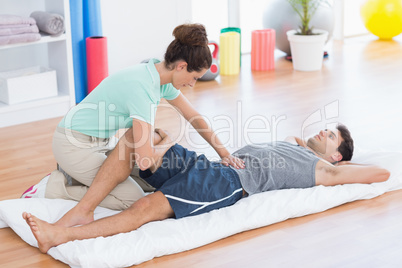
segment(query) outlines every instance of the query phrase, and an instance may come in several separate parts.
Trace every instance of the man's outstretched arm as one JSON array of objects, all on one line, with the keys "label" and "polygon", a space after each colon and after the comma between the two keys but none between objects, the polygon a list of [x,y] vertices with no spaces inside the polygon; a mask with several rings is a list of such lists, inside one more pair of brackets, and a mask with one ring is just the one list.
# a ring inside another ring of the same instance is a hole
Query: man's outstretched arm
[{"label": "man's outstretched arm", "polygon": [[326,161],[320,160],[317,164],[315,172],[316,172],[316,185],[332,186],[340,184],[361,183],[367,184],[386,181],[390,176],[390,172],[386,169],[377,166],[371,165],[357,165],[353,164],[341,165],[335,166]]}]

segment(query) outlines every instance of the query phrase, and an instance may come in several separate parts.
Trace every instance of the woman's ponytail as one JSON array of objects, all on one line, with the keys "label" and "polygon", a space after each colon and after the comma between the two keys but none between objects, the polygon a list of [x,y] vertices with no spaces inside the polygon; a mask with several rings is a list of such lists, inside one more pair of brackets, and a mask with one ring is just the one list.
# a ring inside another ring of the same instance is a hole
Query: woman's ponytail
[{"label": "woman's ponytail", "polygon": [[174,39],[169,45],[165,54],[165,64],[168,69],[173,68],[172,64],[179,60],[184,60],[187,64],[187,71],[190,72],[194,71],[198,72],[204,69],[209,69],[212,62],[212,56],[208,44],[208,40],[205,28],[202,24],[184,24],[176,27],[173,32]]}]

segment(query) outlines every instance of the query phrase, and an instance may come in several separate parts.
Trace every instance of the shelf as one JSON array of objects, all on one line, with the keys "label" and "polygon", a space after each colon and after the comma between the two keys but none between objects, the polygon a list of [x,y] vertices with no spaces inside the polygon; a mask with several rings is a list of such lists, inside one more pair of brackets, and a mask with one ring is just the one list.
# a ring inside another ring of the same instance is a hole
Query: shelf
[{"label": "shelf", "polygon": [[38,100],[19,104],[9,105],[2,103],[0,105],[0,128],[34,121],[57,117],[61,117],[65,115],[71,107],[70,103],[71,99],[69,95],[60,95],[55,97]]},{"label": "shelf", "polygon": [[53,42],[62,41],[66,40],[66,34],[63,34],[57,37],[53,37],[48,35],[42,35],[41,39],[37,41],[33,42],[19,43],[15,44],[5,45],[0,46],[0,50],[4,49],[8,49],[13,48],[27,46],[39,44],[49,43]]},{"label": "shelf", "polygon": [[26,102],[10,105],[0,102],[0,114],[5,113],[21,110],[32,108],[45,106],[51,104],[55,104],[65,102],[69,102],[70,101],[70,97],[66,94],[62,94],[57,96],[49,98],[40,99],[32,101]]},{"label": "shelf", "polygon": [[11,44],[0,46],[0,71],[5,71],[16,70],[34,66],[42,66],[55,70],[57,79],[58,96],[40,99],[27,102],[10,105],[0,102],[0,128],[20,124],[51,118],[64,116],[75,104],[74,76],[73,67],[73,58],[71,38],[71,29],[69,0],[0,0],[1,13],[6,14],[14,14],[20,16],[26,17],[34,11],[39,10],[47,12],[60,14],[64,17],[65,29],[65,33],[56,37],[41,33],[41,39],[34,42]]}]

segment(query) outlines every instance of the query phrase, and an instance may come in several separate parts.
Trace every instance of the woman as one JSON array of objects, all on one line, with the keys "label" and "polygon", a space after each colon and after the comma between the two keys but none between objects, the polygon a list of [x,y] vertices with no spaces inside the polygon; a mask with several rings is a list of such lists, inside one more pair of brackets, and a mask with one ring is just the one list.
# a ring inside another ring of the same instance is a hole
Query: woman
[{"label": "woman", "polygon": [[[60,167],[73,178],[73,185],[67,185],[66,179],[60,179],[50,177],[46,189],[45,197],[71,199],[81,201],[55,224],[66,226],[71,226],[83,224],[93,221],[93,212],[97,205],[120,210],[125,209],[144,195],[143,189],[130,177],[134,161],[142,171],[151,166],[155,160],[166,152],[166,144],[170,142],[161,131],[156,135],[153,130],[156,107],[163,97],[180,112],[216,151],[222,159],[222,163],[237,168],[244,168],[244,162],[230,154],[216,137],[212,143],[213,131],[178,89],[187,86],[193,87],[197,79],[203,76],[210,67],[212,59],[204,26],[197,24],[185,24],[175,28],[173,32],[175,38],[168,47],[163,62],[153,59],[146,64],[137,65],[118,72],[108,77],[79,104],[70,110],[57,127],[53,141],[53,152]],[[109,140],[118,130],[129,128],[114,148]]]}]

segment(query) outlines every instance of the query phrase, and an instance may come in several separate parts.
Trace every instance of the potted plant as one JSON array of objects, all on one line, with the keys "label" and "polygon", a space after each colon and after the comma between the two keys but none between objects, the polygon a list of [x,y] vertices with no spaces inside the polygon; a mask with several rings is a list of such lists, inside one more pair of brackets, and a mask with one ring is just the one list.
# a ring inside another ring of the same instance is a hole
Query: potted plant
[{"label": "potted plant", "polygon": [[328,37],[328,31],[313,28],[309,23],[320,5],[324,4],[328,4],[328,0],[288,0],[288,1],[300,18],[300,25],[298,30],[292,30],[287,32],[287,36],[290,43],[293,66],[295,70],[304,71],[313,71],[320,70],[322,66],[324,45]]}]

